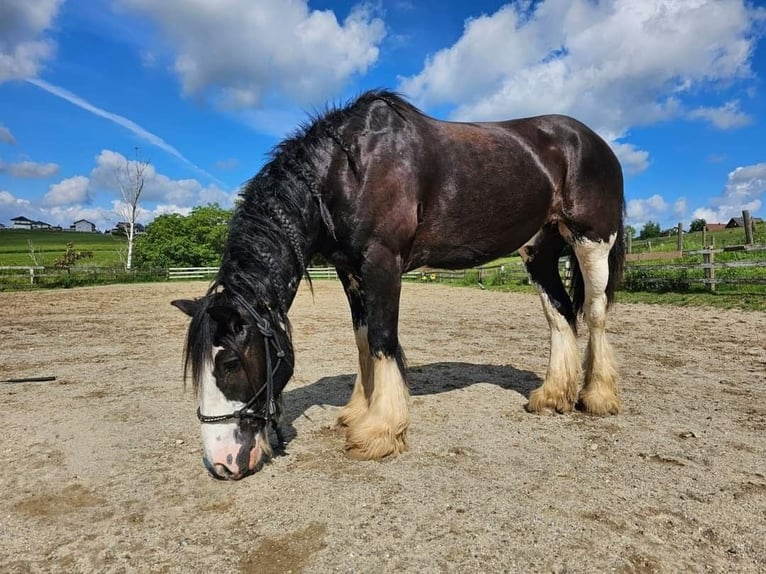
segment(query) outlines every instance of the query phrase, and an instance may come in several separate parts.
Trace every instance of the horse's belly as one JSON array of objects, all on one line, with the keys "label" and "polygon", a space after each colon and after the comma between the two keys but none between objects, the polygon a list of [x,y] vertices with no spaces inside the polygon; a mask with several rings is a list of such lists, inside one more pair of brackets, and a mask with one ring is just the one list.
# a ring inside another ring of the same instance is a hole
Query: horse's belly
[{"label": "horse's belly", "polygon": [[450,269],[466,268],[483,264],[511,253],[519,248],[537,232],[545,221],[547,210],[530,211],[523,219],[516,214],[503,209],[494,209],[480,204],[469,210],[463,210],[453,213],[445,213],[440,217],[431,221],[425,218],[416,233],[408,259],[408,268],[412,269],[423,266]]}]

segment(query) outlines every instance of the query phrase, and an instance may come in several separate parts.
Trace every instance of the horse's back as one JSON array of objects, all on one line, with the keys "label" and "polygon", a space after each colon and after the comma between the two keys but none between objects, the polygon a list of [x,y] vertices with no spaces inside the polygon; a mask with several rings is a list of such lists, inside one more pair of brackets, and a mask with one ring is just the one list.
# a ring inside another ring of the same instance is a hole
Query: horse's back
[{"label": "horse's back", "polygon": [[499,122],[475,123],[444,122],[435,120],[424,121],[422,162],[414,164],[428,174],[418,196],[421,215],[409,259],[411,268],[423,265],[446,267],[462,267],[483,263],[516,250],[556,214],[567,186],[567,178],[577,171],[572,165],[585,155],[606,155],[608,164],[616,160],[606,144],[597,135],[575,119],[566,116],[551,115]]},{"label": "horse's back", "polygon": [[[364,173],[361,184],[349,203],[357,206],[353,219],[359,223],[358,229],[368,229],[390,249],[403,253],[403,268],[408,269],[424,266],[460,268],[484,263],[518,249],[548,222],[567,217],[562,211],[570,201],[566,194],[572,186],[579,194],[587,193],[589,183],[604,193],[616,193],[622,206],[622,185],[619,164],[608,146],[597,134],[575,119],[561,115],[549,115],[504,121],[480,123],[446,122],[429,117],[412,108],[399,109],[377,101],[369,109],[355,143]],[[619,180],[619,186],[594,181],[601,172],[605,179]]]}]

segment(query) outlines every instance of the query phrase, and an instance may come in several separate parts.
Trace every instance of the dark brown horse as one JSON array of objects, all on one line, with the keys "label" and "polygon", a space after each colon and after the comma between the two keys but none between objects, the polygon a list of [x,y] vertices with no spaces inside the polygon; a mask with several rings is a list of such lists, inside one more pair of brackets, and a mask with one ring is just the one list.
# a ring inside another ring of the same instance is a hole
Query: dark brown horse
[{"label": "dark brown horse", "polygon": [[[420,267],[467,268],[518,250],[540,295],[551,333],[550,361],[544,383],[529,396],[528,410],[566,412],[577,406],[595,415],[615,414],[621,409],[616,387],[617,371],[605,333],[606,312],[623,268],[623,186],[621,168],[611,149],[596,133],[572,118],[554,115],[490,123],[450,123],[428,117],[393,92],[367,92],[346,107],[329,111],[274,148],[268,163],[245,186],[233,218],[220,270],[208,293],[200,299],[172,302],[192,317],[186,348],[186,363],[197,389],[206,466],[215,477],[237,479],[259,468],[271,453],[267,427],[277,428],[281,393],[292,374],[293,354],[287,314],[309,261],[318,252],[336,267],[350,305],[359,357],[359,370],[352,396],[337,420],[346,433],[346,448],[355,458],[376,459],[405,451],[409,414],[404,362],[398,336],[401,273]],[[567,244],[575,254],[572,298],[565,289],[558,272],[558,259]],[[589,342],[582,369],[575,337],[576,318],[582,313],[589,328]]]}]

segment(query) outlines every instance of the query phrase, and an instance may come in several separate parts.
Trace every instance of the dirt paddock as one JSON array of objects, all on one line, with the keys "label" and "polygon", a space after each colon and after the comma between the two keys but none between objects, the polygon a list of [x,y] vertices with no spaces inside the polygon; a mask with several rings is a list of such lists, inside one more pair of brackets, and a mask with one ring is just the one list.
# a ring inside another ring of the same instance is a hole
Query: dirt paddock
[{"label": "dirt paddock", "polygon": [[348,309],[338,282],[317,281],[314,296],[302,288],[291,312],[297,358],[296,375],[285,391],[287,450],[259,473],[236,483],[215,482],[203,469],[193,393],[180,382],[185,317],[167,303],[173,298],[202,295],[203,283],[162,284],[0,294],[0,378],[56,375],[54,383],[1,384],[0,563],[1,572],[418,572],[766,572],[766,316],[761,313],[619,304],[610,317],[609,331],[621,364],[624,413],[615,417],[532,415],[523,411],[529,391],[540,384],[547,362],[549,332],[537,297],[434,285],[405,285],[400,336],[409,359],[412,400],[410,450],[398,458],[375,463],[350,460],[344,455],[342,438],[331,427],[352,386],[357,360]]}]

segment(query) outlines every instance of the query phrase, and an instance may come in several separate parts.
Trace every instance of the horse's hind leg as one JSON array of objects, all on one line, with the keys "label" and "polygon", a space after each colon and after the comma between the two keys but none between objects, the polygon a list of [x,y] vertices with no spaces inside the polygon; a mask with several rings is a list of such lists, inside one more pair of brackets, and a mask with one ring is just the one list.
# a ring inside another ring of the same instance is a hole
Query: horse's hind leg
[{"label": "horse's hind leg", "polygon": [[337,419],[337,427],[347,427],[352,426],[367,413],[369,405],[369,398],[372,391],[372,371],[373,365],[369,347],[366,311],[364,305],[362,283],[360,278],[339,270],[338,274],[349,302],[357,347],[359,367],[350,401],[341,410]]},{"label": "horse's hind leg", "polygon": [[589,328],[589,340],[584,361],[585,377],[584,386],[580,393],[579,403],[584,411],[595,415],[618,414],[621,408],[621,403],[617,393],[617,384],[618,374],[613,351],[606,337],[605,328],[607,312],[607,296],[606,292],[609,279],[609,254],[616,240],[616,233],[606,240],[581,238],[574,238],[572,244],[581,269],[584,287],[583,313]]},{"label": "horse's hind leg", "polygon": [[552,410],[561,413],[572,411],[576,400],[581,370],[575,330],[576,318],[572,303],[561,280],[558,269],[558,260],[565,243],[555,226],[547,225],[519,250],[531,279],[539,291],[542,304],[550,329],[550,352],[549,363],[544,383],[530,394],[527,409],[533,412]]}]

